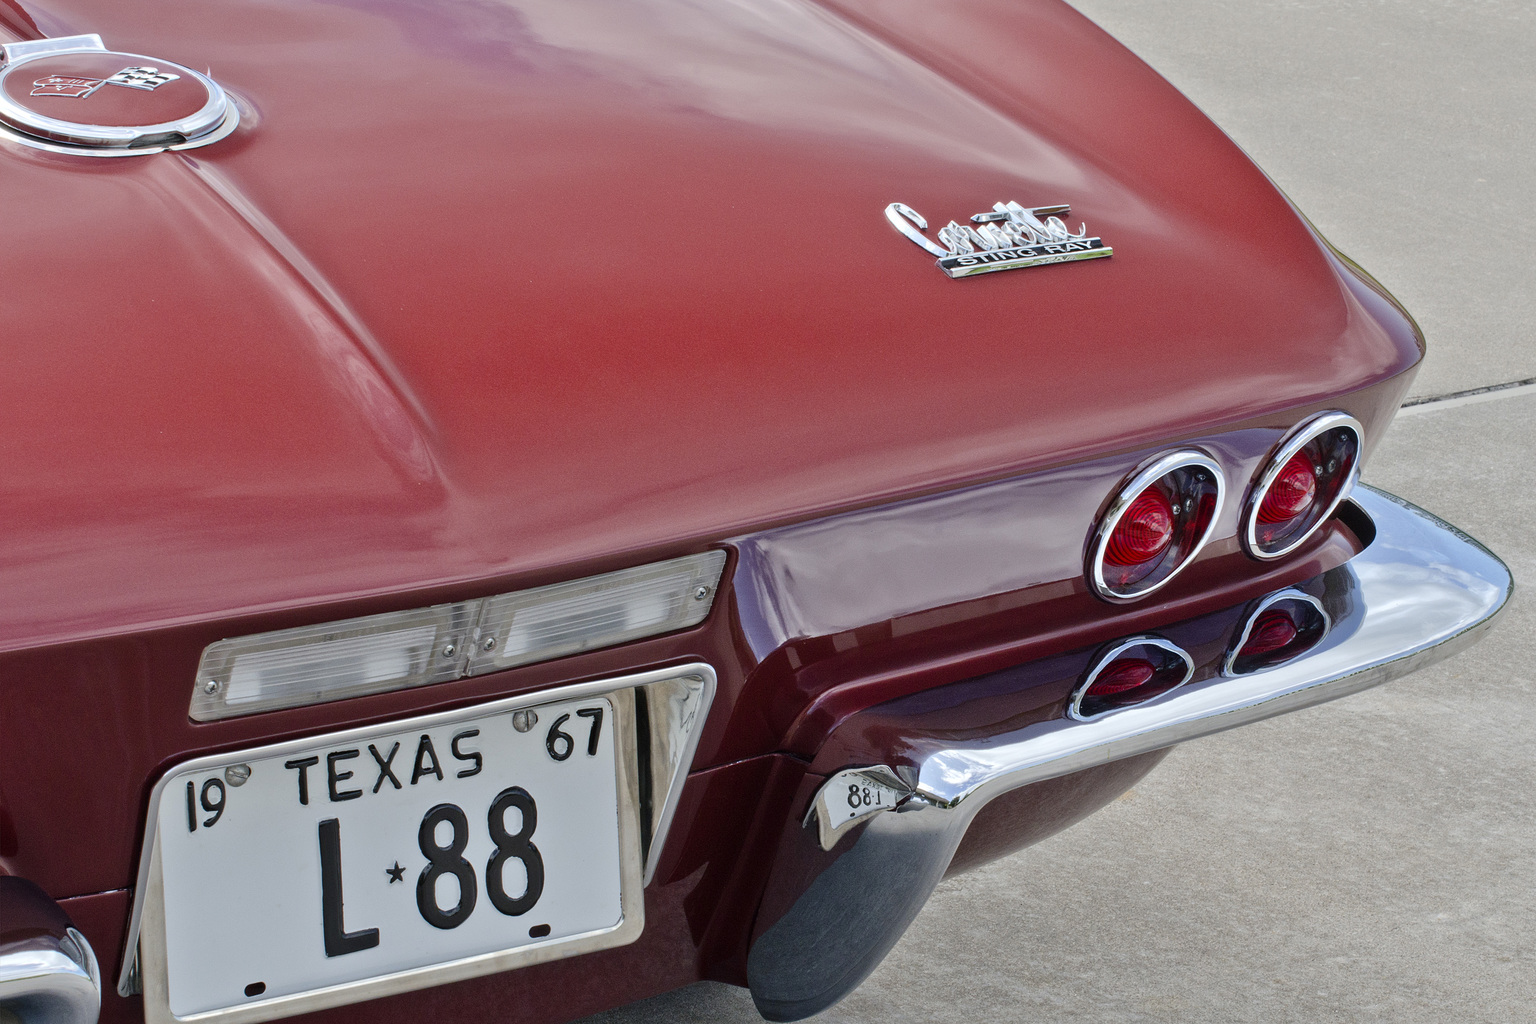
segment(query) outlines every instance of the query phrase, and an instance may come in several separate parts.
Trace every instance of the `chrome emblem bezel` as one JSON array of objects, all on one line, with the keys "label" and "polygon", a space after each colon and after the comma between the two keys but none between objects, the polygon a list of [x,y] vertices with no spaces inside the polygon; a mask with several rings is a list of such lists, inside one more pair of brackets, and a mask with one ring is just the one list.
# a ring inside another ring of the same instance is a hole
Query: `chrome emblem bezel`
[{"label": "chrome emblem bezel", "polygon": [[[232,97],[208,76],[171,61],[108,50],[99,35],[91,34],[0,44],[0,84],[17,75],[32,97],[43,99],[51,113],[54,99],[84,100],[109,85],[149,93],[164,85],[185,79],[200,84],[207,98],[198,110],[176,120],[150,124],[103,125],[70,118],[74,104],[59,103],[55,117],[24,105],[0,89],[0,138],[45,151],[90,156],[120,156],[141,155],[203,146],[227,137],[240,124],[239,110]],[[27,66],[43,59],[77,55],[96,57],[114,55],[123,59],[121,69],[109,76],[29,72]]]}]

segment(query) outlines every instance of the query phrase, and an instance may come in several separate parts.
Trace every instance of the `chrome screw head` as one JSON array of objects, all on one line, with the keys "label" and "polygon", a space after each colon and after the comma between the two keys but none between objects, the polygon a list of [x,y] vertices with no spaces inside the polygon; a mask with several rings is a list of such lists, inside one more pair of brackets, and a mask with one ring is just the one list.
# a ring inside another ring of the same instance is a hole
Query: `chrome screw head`
[{"label": "chrome screw head", "polygon": [[520,733],[525,733],[529,731],[537,724],[538,718],[536,712],[529,710],[519,710],[512,713],[512,723],[515,730]]},{"label": "chrome screw head", "polygon": [[700,585],[695,590],[693,595],[695,600],[703,600],[707,598],[711,592],[711,588],[706,585]]},{"label": "chrome screw head", "polygon": [[455,644],[451,642],[445,644],[442,650],[442,656],[445,658],[452,658],[457,652],[457,648]]},{"label": "chrome screw head", "polygon": [[207,679],[203,685],[203,690],[206,694],[211,695],[217,693],[220,685],[218,681],[214,679]]},{"label": "chrome screw head", "polygon": [[226,767],[224,774],[226,782],[233,787],[240,787],[251,777],[252,769],[248,764],[239,764]]},{"label": "chrome screw head", "polygon": [[490,651],[494,649],[496,645],[496,640],[494,636],[483,639],[480,645],[483,650]]}]

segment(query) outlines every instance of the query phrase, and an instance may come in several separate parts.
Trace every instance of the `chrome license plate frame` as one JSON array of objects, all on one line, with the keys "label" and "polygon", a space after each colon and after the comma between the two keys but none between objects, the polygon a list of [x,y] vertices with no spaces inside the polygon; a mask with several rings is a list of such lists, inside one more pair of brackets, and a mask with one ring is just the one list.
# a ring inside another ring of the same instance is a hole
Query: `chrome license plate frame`
[{"label": "chrome license plate frame", "polygon": [[[678,782],[697,738],[698,711],[707,711],[715,676],[709,666],[696,664],[604,679],[475,704],[468,707],[189,760],[174,767],[160,779],[151,795],[131,936],[138,939],[137,961],[126,964],[120,990],[131,985],[143,991],[146,1024],[249,1024],[339,1006],[627,944],[638,938],[644,926],[643,909],[646,857],[641,845],[639,759],[634,703],[636,691],[684,681],[702,698],[702,705],[689,702],[688,740],[678,748]],[[606,698],[613,708],[622,918],[616,926],[598,933],[518,947],[183,1016],[171,1012],[167,950],[164,873],[159,826],[162,800],[174,799],[173,785],[187,776],[254,760],[310,751],[320,746],[358,742],[405,730],[442,728],[499,714],[596,696]],[[659,808],[653,825],[669,823],[671,806]]]}]

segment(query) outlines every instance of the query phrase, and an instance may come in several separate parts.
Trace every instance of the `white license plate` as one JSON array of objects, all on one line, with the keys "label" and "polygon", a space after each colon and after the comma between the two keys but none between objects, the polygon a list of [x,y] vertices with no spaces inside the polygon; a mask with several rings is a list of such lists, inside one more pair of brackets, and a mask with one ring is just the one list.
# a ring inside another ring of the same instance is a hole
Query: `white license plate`
[{"label": "white license plate", "polygon": [[156,819],[163,896],[166,990],[171,1015],[183,1019],[258,1004],[289,1002],[289,997],[519,950],[544,960],[632,939],[637,930],[607,943],[580,940],[616,935],[626,919],[626,887],[638,888],[638,852],[624,849],[635,842],[625,754],[629,692],[514,708],[507,703],[221,757],[172,774],[161,787]]}]

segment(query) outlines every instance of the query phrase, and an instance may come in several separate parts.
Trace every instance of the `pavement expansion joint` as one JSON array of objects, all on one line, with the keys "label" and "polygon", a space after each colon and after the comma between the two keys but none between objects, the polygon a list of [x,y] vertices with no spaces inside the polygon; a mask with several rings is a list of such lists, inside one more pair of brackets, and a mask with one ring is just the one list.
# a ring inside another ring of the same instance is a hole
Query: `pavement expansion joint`
[{"label": "pavement expansion joint", "polygon": [[1536,377],[1528,378],[1440,395],[1413,399],[1404,403],[1398,415],[1412,415],[1485,402],[1536,394]]}]

